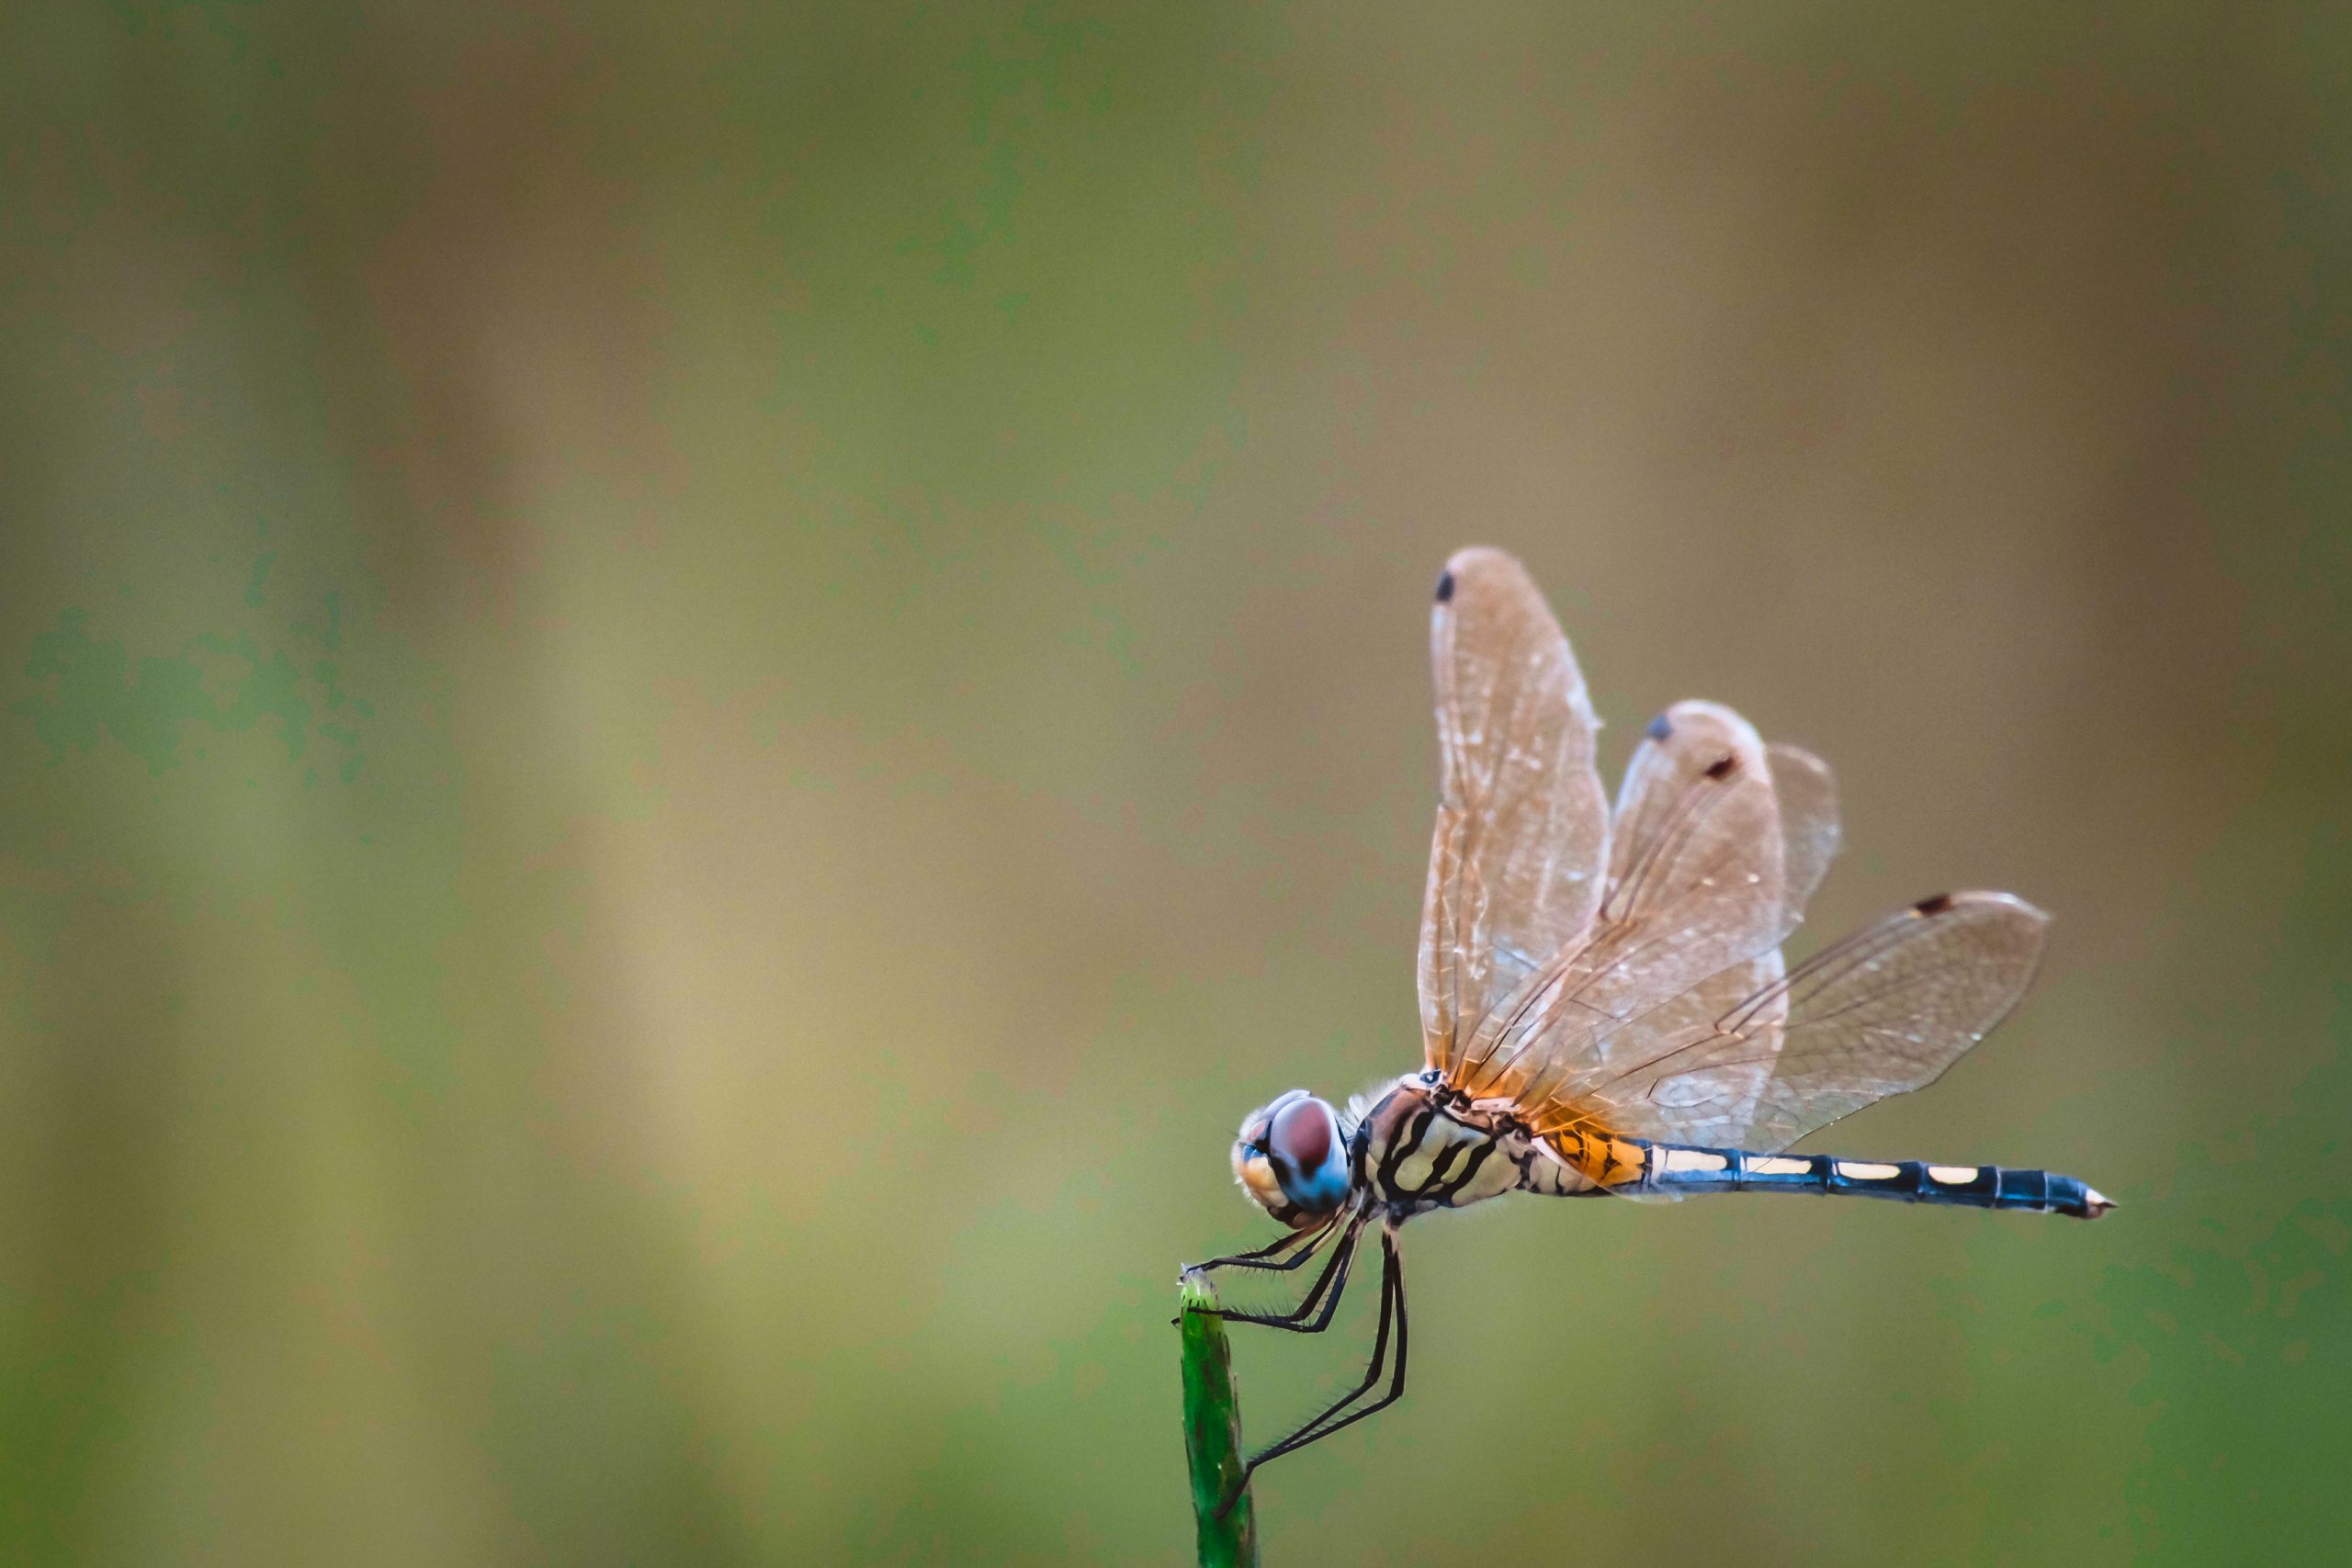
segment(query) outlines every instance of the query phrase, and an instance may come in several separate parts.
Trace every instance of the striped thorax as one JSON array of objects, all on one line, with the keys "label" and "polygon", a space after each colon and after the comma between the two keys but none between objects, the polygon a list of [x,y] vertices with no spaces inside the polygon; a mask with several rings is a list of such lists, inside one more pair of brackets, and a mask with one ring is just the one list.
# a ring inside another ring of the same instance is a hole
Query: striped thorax
[{"label": "striped thorax", "polygon": [[1503,1109],[1476,1105],[1442,1086],[1432,1072],[1400,1077],[1362,1114],[1351,1141],[1351,1176],[1355,1187],[1396,1221],[1441,1209],[1460,1208],[1524,1188],[1566,1191],[1592,1185],[1532,1142],[1523,1125]]},{"label": "striped thorax", "polygon": [[1396,1220],[1439,1209],[1462,1207],[1513,1190],[1519,1184],[1520,1168],[1513,1157],[1528,1151],[1526,1135],[1508,1115],[1479,1110],[1451,1096],[1428,1075],[1411,1075],[1398,1080],[1363,1115],[1352,1138],[1351,1177],[1356,1187]]}]

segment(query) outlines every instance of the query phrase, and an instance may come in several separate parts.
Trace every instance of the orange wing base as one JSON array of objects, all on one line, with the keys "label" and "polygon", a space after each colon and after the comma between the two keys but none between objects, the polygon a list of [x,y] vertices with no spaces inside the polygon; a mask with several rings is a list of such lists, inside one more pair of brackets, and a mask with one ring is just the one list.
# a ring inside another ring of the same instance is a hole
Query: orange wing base
[{"label": "orange wing base", "polygon": [[1611,1187],[1639,1180],[1645,1169],[1648,1146],[1590,1123],[1545,1133],[1542,1140],[1566,1165],[1600,1186]]}]

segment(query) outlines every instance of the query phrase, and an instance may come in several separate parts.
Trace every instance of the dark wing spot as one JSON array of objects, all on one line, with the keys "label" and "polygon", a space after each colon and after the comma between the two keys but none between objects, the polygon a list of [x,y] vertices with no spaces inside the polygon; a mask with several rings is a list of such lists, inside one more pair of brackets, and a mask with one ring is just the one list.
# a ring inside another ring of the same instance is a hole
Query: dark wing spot
[{"label": "dark wing spot", "polygon": [[1738,761],[1736,754],[1727,754],[1705,770],[1705,776],[1712,780],[1720,781],[1728,777],[1737,769]]},{"label": "dark wing spot", "polygon": [[1924,917],[1938,915],[1951,908],[1953,901],[1952,895],[1947,894],[1939,894],[1918,901],[1914,907],[1916,912]]},{"label": "dark wing spot", "polygon": [[1655,741],[1664,741],[1671,732],[1671,727],[1667,714],[1661,712],[1649,722],[1645,730],[1646,737]]},{"label": "dark wing spot", "polygon": [[1455,581],[1450,570],[1442,572],[1436,587],[1435,595],[1436,601],[1441,604],[1450,602],[1454,591]]}]

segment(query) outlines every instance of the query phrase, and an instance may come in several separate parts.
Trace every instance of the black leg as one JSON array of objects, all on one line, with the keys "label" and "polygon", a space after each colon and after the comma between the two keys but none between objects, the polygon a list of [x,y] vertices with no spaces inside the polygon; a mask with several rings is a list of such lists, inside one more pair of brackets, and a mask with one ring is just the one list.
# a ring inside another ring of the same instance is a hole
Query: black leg
[{"label": "black leg", "polygon": [[1345,1290],[1362,1230],[1370,1215],[1359,1213],[1349,1223],[1328,1264],[1297,1306],[1287,1313],[1261,1314],[1219,1307],[1216,1314],[1227,1321],[1282,1328],[1295,1333],[1320,1333],[1329,1326]]},{"label": "black leg", "polygon": [[[1258,1468],[1330,1435],[1388,1406],[1401,1398],[1405,1382],[1408,1344],[1407,1314],[1400,1258],[1392,1229],[1382,1232],[1383,1269],[1381,1308],[1373,1357],[1364,1377],[1353,1390],[1289,1436],[1250,1459],[1233,1492],[1221,1504],[1217,1517],[1223,1517]],[[1351,1412],[1347,1408],[1378,1383],[1385,1365],[1392,1319],[1396,1336],[1396,1363],[1388,1390],[1375,1402]]]},{"label": "black leg", "polygon": [[[1381,1332],[1376,1338],[1373,1365],[1358,1388],[1295,1434],[1254,1458],[1250,1469],[1315,1442],[1398,1401],[1404,1390],[1408,1345],[1407,1313],[1401,1260],[1393,1231],[1383,1230],[1385,1302]],[[1392,1307],[1396,1337],[1396,1365],[1389,1388],[1376,1402],[1340,1416],[1340,1412],[1367,1391],[1379,1377],[1389,1315]]]},{"label": "black leg", "polygon": [[[1242,1268],[1280,1271],[1295,1269],[1318,1250],[1321,1242],[1344,1215],[1344,1209],[1317,1225],[1292,1232],[1267,1247],[1250,1252],[1215,1258],[1200,1264],[1189,1266],[1183,1272],[1203,1271],[1222,1268]],[[1310,1240],[1313,1244],[1284,1261],[1263,1261]]]}]

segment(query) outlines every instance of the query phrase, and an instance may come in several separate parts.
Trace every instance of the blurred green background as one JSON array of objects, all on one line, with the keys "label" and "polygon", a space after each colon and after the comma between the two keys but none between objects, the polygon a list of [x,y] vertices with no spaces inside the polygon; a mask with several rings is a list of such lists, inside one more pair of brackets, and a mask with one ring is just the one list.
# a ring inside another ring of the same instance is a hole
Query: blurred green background
[{"label": "blurred green background", "polygon": [[[2036,995],[1943,1084],[1815,1140],[1846,1153],[2051,1166],[2124,1200],[2100,1225],[1860,1204],[1512,1205],[1408,1231],[1416,1382],[1403,1407],[1268,1472],[1258,1492],[1269,1563],[1538,1560],[2102,1563],[2342,1561],[2352,1519],[2350,1188],[2352,677],[2352,30],[2321,6],[1476,5],[161,5],[10,6],[0,52],[0,1562],[130,1563],[1182,1563],[1190,1555],[1170,1316],[1176,1263],[1265,1236],[1225,1169],[1233,1124],[1293,1084],[1339,1096],[1419,1064],[1412,959],[1435,771],[1424,654],[1428,584],[1459,544],[1510,547],[1549,589],[1592,680],[1611,776],[1646,715],[1681,696],[1718,697],[1839,768],[1849,834],[1810,932],[1949,886],[2014,887],[2059,916]],[[1243,1340],[1244,1412],[1263,1439],[1353,1372],[1350,1343]]]}]

